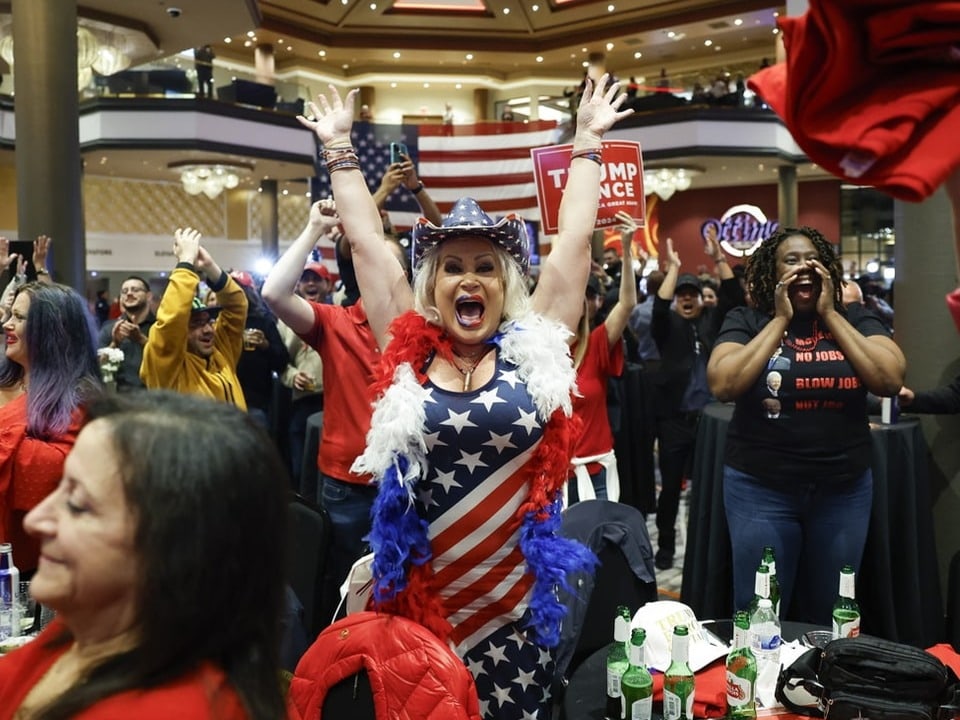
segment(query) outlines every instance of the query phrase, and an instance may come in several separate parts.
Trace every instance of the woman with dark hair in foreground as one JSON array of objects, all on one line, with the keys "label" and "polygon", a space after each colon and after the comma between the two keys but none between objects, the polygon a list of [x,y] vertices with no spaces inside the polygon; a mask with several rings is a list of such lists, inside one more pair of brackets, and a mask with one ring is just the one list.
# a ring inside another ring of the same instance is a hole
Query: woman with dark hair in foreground
[{"label": "woman with dark hair in foreground", "polygon": [[286,716],[278,674],[279,619],[284,584],[285,500],[282,463],[265,434],[235,406],[162,390],[109,396],[91,404],[88,420],[66,461],[60,486],[26,516],[26,530],[41,541],[40,563],[31,585],[31,595],[58,615],[36,640],[0,659],[0,716],[44,720],[67,718],[215,718],[219,720],[274,720]]}]

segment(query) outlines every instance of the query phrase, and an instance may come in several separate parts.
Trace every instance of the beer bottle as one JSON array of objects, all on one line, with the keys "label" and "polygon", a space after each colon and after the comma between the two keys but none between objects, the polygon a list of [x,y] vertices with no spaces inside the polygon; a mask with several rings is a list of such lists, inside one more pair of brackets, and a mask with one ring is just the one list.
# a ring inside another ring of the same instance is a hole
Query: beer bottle
[{"label": "beer bottle", "polygon": [[672,642],[671,662],[664,676],[663,711],[664,720],[693,720],[694,687],[695,682],[693,673],[688,663],[689,643],[689,632],[687,626],[683,625],[674,626]]},{"label": "beer bottle", "polygon": [[765,546],[763,551],[761,563],[766,564],[769,571],[770,598],[772,602],[773,608],[778,617],[780,616],[780,608],[781,594],[776,571],[776,561],[773,546]]},{"label": "beer bottle", "polygon": [[622,694],[622,678],[629,665],[627,650],[627,645],[630,635],[630,626],[632,618],[629,608],[625,606],[618,606],[616,616],[614,620],[614,640],[608,651],[606,662],[607,690],[606,712],[605,717],[611,720],[621,720],[626,716]]},{"label": "beer bottle", "polygon": [[756,688],[758,671],[756,658],[750,646],[750,620],[746,611],[738,611],[734,617],[734,632],[732,646],[726,660],[726,678],[727,718],[733,720],[756,717]]},{"label": "beer bottle", "polygon": [[0,640],[20,636],[19,605],[19,571],[14,564],[12,553],[12,544],[3,542],[0,546]]},{"label": "beer bottle", "polygon": [[652,713],[653,691],[653,680],[645,664],[644,649],[646,634],[642,628],[633,629],[630,643],[629,666],[622,679],[622,690],[627,720],[650,720]]},{"label": "beer bottle", "polygon": [[755,594],[748,608],[748,614],[751,618],[756,611],[759,605],[759,601],[764,598],[770,599],[770,570],[768,565],[761,563],[756,572],[755,579]]},{"label": "beer bottle", "polygon": [[861,616],[858,603],[855,598],[855,574],[851,565],[845,565],[841,570],[840,575],[838,596],[832,610],[832,629],[834,638],[846,638],[859,636]]}]

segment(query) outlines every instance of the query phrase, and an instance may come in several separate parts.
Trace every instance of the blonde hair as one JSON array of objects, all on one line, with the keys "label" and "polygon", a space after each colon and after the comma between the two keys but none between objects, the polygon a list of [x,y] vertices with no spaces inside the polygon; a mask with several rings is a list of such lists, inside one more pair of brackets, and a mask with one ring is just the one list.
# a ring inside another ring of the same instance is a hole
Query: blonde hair
[{"label": "blonde hair", "polygon": [[[531,308],[530,295],[524,275],[519,265],[508,253],[495,243],[488,240],[493,250],[500,273],[504,295],[503,314],[499,322],[517,319],[529,313]],[[414,308],[432,324],[439,325],[440,317],[435,305],[435,283],[442,243],[441,242],[424,253],[414,272],[413,290],[414,294]]]}]

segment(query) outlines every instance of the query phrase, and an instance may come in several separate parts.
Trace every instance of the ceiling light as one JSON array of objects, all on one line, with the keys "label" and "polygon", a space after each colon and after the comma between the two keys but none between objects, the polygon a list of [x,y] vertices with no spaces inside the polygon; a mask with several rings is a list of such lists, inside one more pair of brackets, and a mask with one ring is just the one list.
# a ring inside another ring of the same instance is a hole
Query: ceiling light
[{"label": "ceiling light", "polygon": [[702,173],[702,169],[679,167],[662,167],[664,168],[648,169],[644,171],[644,190],[646,194],[655,194],[666,202],[675,192],[689,189],[693,177]]},{"label": "ceiling light", "polygon": [[510,8],[504,8],[503,10],[503,14],[505,15],[509,15],[510,13]]},{"label": "ceiling light", "polygon": [[605,47],[608,52],[613,50],[614,48],[614,43],[610,42],[608,42]]},{"label": "ceiling light", "polygon": [[179,173],[183,189],[190,195],[204,194],[211,199],[215,199],[226,189],[232,189],[238,186],[241,176],[253,170],[253,166],[247,163],[225,162],[205,162],[185,161],[168,164],[168,168]]},{"label": "ceiling light", "polygon": [[538,63],[542,63],[544,60],[543,56],[537,56],[536,58],[536,62]]},{"label": "ceiling light", "polygon": [[708,39],[704,41],[704,46],[709,47],[713,45],[713,41],[709,39]]},{"label": "ceiling light", "polygon": [[736,18],[734,21],[734,25],[737,26],[741,26],[743,22],[744,21],[740,18]]}]

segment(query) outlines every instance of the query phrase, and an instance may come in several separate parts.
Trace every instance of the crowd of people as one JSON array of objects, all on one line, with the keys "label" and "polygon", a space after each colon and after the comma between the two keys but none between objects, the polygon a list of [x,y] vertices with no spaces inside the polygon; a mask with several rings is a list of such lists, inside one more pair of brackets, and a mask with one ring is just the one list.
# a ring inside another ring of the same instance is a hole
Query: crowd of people
[{"label": "crowd of people", "polygon": [[[190,717],[271,719],[314,715],[317,709],[284,699],[279,674],[286,584],[287,499],[301,488],[307,419],[322,410],[315,500],[331,519],[323,611],[331,620],[350,568],[370,551],[370,607],[422,625],[463,660],[487,717],[550,717],[557,645],[566,610],[556,594],[576,572],[592,571],[597,559],[585,546],[558,533],[564,507],[591,498],[618,500],[620,485],[606,390],[630,360],[642,364],[652,403],[661,486],[656,509],[658,569],[674,566],[680,493],[690,471],[700,414],[713,399],[734,403],[723,468],[724,500],[733,549],[734,605],[745,609],[753,595],[753,571],[765,545],[776,551],[784,617],[826,623],[840,566],[861,563],[872,500],[867,395],[894,396],[919,412],[958,412],[957,384],[925,393],[904,387],[905,361],[885,320],[863,301],[848,297],[834,245],[813,228],[780,228],[737,272],[712,236],[703,245],[714,271],[685,272],[700,259],[682,258],[667,239],[653,270],[634,242],[636,223],[626,212],[617,216],[619,239],[600,260],[590,256],[599,203],[604,133],[632,112],[620,84],[605,77],[582,86],[558,233],[532,284],[526,224],[514,215],[494,221],[473,198],[463,197],[443,216],[407,157],[389,167],[377,192],[370,193],[351,139],[357,92],[322,94],[299,120],[320,142],[335,197],[314,202],[304,228],[259,286],[249,272],[222,269],[191,227],[173,233],[174,268],[157,302],[149,282],[133,274],[120,285],[119,316],[96,327],[95,313],[76,291],[54,282],[46,268],[50,238],[37,238],[29,267],[0,237],[0,264],[13,275],[0,302],[6,341],[0,372],[0,541],[8,542],[35,599],[57,613],[38,639],[0,659],[0,715],[30,718],[164,716],[174,704]],[[389,233],[380,210],[393,192],[411,192],[422,209],[408,249]],[[270,420],[275,376],[290,390],[289,422],[280,440]],[[314,253],[322,238],[334,243],[340,287]],[[97,349],[123,351],[107,392]]]}]

